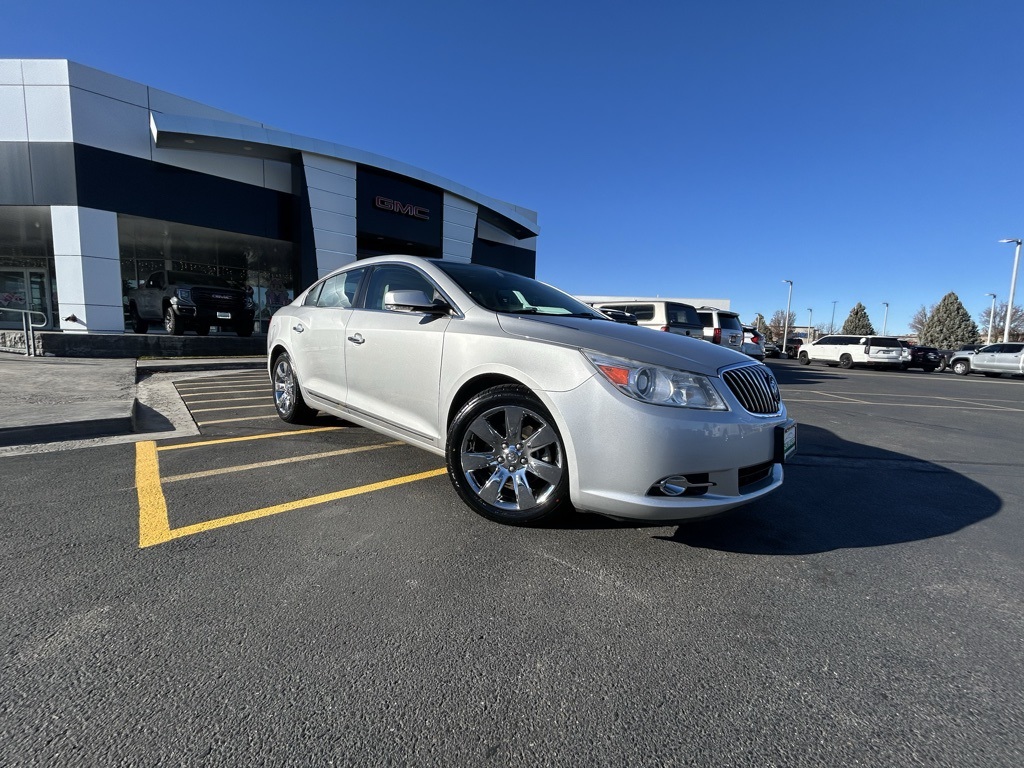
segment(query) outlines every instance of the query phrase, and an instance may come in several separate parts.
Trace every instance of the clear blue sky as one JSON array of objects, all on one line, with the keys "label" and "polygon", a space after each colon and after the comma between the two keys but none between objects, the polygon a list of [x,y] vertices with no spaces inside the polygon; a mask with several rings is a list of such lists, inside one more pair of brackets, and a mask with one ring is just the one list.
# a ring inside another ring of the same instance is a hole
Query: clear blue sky
[{"label": "clear blue sky", "polygon": [[684,0],[658,2],[438,0],[434,2],[104,2],[17,0],[4,4],[2,56],[66,58],[298,133],[383,154],[539,212],[538,277],[573,293],[728,296],[746,320],[784,308],[789,278],[798,323],[828,322],[835,299],[837,324],[861,301],[879,330],[887,300],[889,332],[904,332],[914,311],[954,290],[974,317],[989,307],[988,291],[1007,299],[1014,250],[997,239],[1024,236],[1024,38],[1024,3],[1019,0]]}]

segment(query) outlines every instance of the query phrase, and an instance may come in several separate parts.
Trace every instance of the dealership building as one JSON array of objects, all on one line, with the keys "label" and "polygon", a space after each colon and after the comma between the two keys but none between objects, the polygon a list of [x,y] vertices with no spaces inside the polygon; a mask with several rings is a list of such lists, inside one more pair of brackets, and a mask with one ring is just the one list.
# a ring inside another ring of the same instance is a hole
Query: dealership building
[{"label": "dealership building", "polygon": [[[0,59],[0,309],[34,310],[35,323],[45,329],[93,333],[125,333],[128,291],[144,282],[151,273],[166,269],[215,274],[252,291],[260,323],[320,276],[355,260],[388,252],[496,266],[533,277],[535,270],[537,215],[533,211],[488,197],[430,172],[373,153],[277,130],[258,122],[66,60]],[[21,328],[21,313],[0,311],[0,328]]]}]

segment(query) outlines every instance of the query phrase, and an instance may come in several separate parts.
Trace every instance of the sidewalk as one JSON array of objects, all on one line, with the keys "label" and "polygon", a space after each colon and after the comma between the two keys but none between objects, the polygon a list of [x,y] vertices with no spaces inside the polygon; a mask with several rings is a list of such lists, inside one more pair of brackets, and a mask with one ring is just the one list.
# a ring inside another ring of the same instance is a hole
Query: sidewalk
[{"label": "sidewalk", "polygon": [[138,414],[137,385],[140,378],[157,372],[194,371],[262,368],[266,364],[265,357],[135,359],[32,357],[0,352],[0,447],[131,434],[137,427]]}]

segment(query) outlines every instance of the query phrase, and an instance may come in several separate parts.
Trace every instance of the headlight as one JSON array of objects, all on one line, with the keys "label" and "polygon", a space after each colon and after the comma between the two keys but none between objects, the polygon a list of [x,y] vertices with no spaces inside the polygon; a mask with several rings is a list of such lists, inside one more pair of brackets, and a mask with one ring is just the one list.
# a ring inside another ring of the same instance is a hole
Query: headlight
[{"label": "headlight", "polygon": [[180,300],[186,302],[191,303],[191,293],[190,289],[184,288],[179,288],[175,290],[176,297]]},{"label": "headlight", "polygon": [[623,393],[639,401],[659,405],[709,410],[727,410],[727,407],[707,377],[699,374],[652,365],[584,350],[584,354],[605,378]]}]

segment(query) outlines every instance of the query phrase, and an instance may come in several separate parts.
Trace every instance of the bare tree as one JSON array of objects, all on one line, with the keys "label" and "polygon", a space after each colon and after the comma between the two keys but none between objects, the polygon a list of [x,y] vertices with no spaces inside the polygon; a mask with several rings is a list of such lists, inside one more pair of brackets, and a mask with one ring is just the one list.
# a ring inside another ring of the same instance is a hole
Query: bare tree
[{"label": "bare tree", "polygon": [[[1024,310],[1020,305],[1015,305],[1011,319],[1010,334],[1009,341],[1024,341]],[[992,341],[997,342],[1001,341],[1005,325],[1008,303],[1004,301],[996,305],[993,324]],[[991,308],[978,313],[978,325],[982,339],[987,341],[988,335],[988,330]]]},{"label": "bare tree", "polygon": [[[786,311],[781,309],[775,311],[767,325],[770,340],[777,343],[784,342],[782,338],[787,325],[786,320]],[[788,328],[793,328],[796,323],[796,313],[791,311],[789,314]]]},{"label": "bare tree", "polygon": [[909,323],[910,330],[919,337],[923,330],[928,319],[934,311],[937,305],[934,304],[927,308],[923,304],[914,313]]}]

